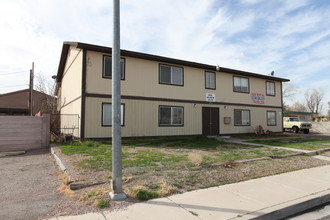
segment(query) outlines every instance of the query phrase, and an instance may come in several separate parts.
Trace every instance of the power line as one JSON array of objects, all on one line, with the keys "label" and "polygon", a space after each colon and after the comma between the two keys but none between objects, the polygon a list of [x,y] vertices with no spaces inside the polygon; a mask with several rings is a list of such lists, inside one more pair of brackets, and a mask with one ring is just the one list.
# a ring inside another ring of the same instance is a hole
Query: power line
[{"label": "power line", "polygon": [[0,73],[0,76],[9,75],[17,74],[21,73],[25,73],[28,71],[20,71],[18,72],[3,73]]},{"label": "power line", "polygon": [[28,84],[24,84],[20,85],[14,85],[8,86],[0,87],[0,89],[5,88],[17,87],[24,86],[28,86]]}]

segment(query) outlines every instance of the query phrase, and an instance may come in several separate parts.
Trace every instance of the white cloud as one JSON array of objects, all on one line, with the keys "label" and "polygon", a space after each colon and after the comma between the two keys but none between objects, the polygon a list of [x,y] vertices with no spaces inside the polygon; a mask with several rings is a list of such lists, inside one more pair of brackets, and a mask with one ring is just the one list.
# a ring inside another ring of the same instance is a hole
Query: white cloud
[{"label": "white cloud", "polygon": [[[208,0],[139,0],[126,0],[121,2],[121,47],[126,49],[200,62],[254,72],[267,74],[274,70],[277,76],[290,78],[301,87],[306,88],[317,85],[316,80],[327,82],[330,68],[328,52],[330,48],[330,5],[318,5],[318,1],[306,0],[293,0],[269,1],[247,0],[224,1]],[[50,76],[56,73],[63,41],[77,41],[108,46],[112,46],[112,1],[102,0],[89,1],[85,0],[51,0],[45,1],[41,0],[17,1],[2,0],[0,4],[0,56],[2,60],[0,66],[0,93],[14,89],[2,87],[18,84],[28,84],[28,72],[34,60],[37,73],[46,75],[50,80]],[[19,75],[1,76],[1,74],[24,70],[27,74]]]}]

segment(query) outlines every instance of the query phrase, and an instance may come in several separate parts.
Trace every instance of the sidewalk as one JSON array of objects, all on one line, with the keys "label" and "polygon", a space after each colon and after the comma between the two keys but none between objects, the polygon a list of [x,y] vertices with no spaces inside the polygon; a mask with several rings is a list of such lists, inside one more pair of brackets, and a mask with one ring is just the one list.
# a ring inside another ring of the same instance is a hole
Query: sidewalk
[{"label": "sidewalk", "polygon": [[79,216],[72,216],[53,218],[50,220],[82,220],[86,219],[105,220],[120,220],[124,219],[131,220],[165,220],[176,219],[195,220],[244,219],[281,219],[304,210],[323,204],[330,201],[330,165],[307,169],[256,179],[194,191],[159,199],[150,200],[147,202],[134,204],[126,209],[112,212],[107,212],[91,213]]}]

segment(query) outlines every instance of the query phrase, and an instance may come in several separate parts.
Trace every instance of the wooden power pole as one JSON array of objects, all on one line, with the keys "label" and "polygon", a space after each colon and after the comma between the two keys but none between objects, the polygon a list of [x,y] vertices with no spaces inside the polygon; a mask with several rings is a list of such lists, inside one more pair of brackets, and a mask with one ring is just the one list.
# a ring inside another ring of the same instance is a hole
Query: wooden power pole
[{"label": "wooden power pole", "polygon": [[32,62],[32,69],[30,69],[30,74],[29,89],[29,115],[32,116],[33,116],[33,93],[34,77],[34,62]]}]

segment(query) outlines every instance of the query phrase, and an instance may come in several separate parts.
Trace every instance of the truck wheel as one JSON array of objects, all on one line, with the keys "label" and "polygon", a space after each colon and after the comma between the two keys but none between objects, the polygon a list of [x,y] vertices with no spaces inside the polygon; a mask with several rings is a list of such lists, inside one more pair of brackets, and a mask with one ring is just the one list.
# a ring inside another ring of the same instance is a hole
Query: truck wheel
[{"label": "truck wheel", "polygon": [[308,134],[309,133],[309,129],[305,129],[307,130],[304,130],[304,134]]},{"label": "truck wheel", "polygon": [[292,128],[294,133],[298,133],[299,132],[299,128],[295,126]]}]

